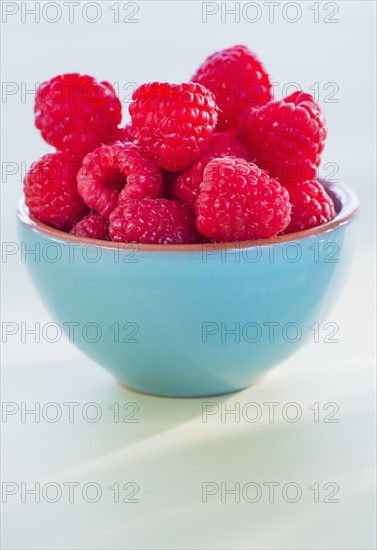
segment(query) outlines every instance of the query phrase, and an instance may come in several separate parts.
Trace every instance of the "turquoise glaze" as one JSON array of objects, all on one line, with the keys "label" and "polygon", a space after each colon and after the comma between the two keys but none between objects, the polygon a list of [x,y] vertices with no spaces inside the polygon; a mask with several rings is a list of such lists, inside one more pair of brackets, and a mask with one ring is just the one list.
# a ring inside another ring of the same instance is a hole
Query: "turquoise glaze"
[{"label": "turquoise glaze", "polygon": [[109,371],[121,384],[143,392],[165,396],[204,396],[239,390],[255,382],[267,371],[295,352],[309,336],[314,337],[317,323],[322,324],[332,304],[339,293],[349,260],[345,239],[349,224],[357,210],[357,200],[351,191],[340,185],[326,184],[339,209],[336,219],[320,228],[264,241],[243,243],[173,246],[119,245],[74,237],[48,227],[29,215],[22,201],[18,209],[20,246],[29,252],[24,256],[32,279],[43,301],[54,319],[77,347]]}]

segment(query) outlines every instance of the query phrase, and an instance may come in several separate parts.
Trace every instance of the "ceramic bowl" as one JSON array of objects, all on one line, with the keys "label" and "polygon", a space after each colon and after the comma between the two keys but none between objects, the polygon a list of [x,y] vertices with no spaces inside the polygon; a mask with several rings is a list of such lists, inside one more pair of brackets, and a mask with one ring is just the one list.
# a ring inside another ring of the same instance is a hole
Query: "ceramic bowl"
[{"label": "ceramic bowl", "polygon": [[344,185],[324,182],[334,200],[337,212],[335,219],[319,227],[267,240],[199,245],[133,245],[91,240],[73,236],[52,228],[29,215],[23,200],[19,202],[18,214],[21,249],[27,250],[25,261],[36,288],[55,321],[79,349],[110,372],[123,385],[142,392],[164,396],[206,396],[239,390],[254,383],[267,371],[280,363],[298,349],[309,336],[314,337],[315,329],[319,330],[340,290],[349,265],[350,251],[348,229],[358,209],[358,202],[353,192]]}]

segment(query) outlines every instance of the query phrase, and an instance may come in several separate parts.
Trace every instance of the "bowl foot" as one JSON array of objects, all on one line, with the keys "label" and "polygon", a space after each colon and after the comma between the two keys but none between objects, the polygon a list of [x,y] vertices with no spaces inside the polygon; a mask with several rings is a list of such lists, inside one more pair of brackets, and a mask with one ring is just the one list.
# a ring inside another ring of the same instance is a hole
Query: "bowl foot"
[{"label": "bowl foot", "polygon": [[117,384],[123,389],[143,396],[170,399],[202,399],[208,397],[214,397],[234,394],[239,392],[251,386],[247,386],[242,388],[221,392],[197,394],[193,395],[183,395],[165,394],[149,392],[134,388],[123,383],[117,380]]}]

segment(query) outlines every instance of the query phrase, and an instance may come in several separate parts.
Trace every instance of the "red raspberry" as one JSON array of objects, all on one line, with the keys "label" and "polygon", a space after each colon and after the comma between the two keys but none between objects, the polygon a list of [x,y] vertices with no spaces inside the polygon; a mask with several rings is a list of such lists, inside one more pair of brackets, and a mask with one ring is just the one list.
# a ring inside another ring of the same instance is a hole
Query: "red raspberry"
[{"label": "red raspberry", "polygon": [[159,197],[162,193],[162,178],[160,170],[154,162],[143,154],[139,146],[128,142],[122,143],[118,141],[109,145],[104,145],[87,154],[83,161],[82,167],[77,175],[78,187],[78,192],[89,207],[96,210],[103,216],[107,218],[120,202],[130,198]]},{"label": "red raspberry", "polygon": [[282,182],[294,183],[314,178],[320,162],[320,154],[323,149],[326,136],[326,130],[324,116],[319,106],[309,93],[296,92],[281,101],[273,101],[258,109],[251,110],[242,120],[240,128],[240,135],[245,141],[256,164],[269,172],[270,176],[278,178]]},{"label": "red raspberry", "polygon": [[236,126],[238,118],[245,107],[263,105],[272,99],[271,84],[268,74],[259,59],[246,46],[238,45],[215,53],[208,57],[190,80],[201,84],[213,92],[220,110],[218,129],[228,129]]},{"label": "red raspberry", "polygon": [[90,213],[79,221],[71,230],[70,233],[77,236],[86,238],[99,239],[106,239],[108,235],[108,220],[102,216],[98,213]]},{"label": "red raspberry", "polygon": [[75,222],[81,219],[89,210],[77,192],[76,175],[81,164],[80,159],[76,156],[61,152],[46,154],[38,161],[33,163],[24,180],[24,190],[26,198],[26,203],[29,208],[30,213],[45,223],[61,230],[70,230]]},{"label": "red raspberry", "polygon": [[233,156],[250,160],[250,156],[245,147],[234,137],[227,133],[215,133],[212,137],[208,148],[200,157],[192,167],[177,178],[173,188],[174,197],[182,200],[187,203],[189,207],[193,210],[195,209],[195,203],[199,194],[200,186],[203,180],[204,169],[208,163],[215,158],[227,156]]},{"label": "red raspberry", "polygon": [[110,215],[110,221],[109,234],[112,241],[149,244],[187,244],[196,240],[197,234],[193,215],[187,206],[183,205],[177,201],[165,199],[147,199],[131,200],[117,207]]},{"label": "red raspberry", "polygon": [[283,233],[290,233],[307,229],[321,225],[331,220],[335,217],[335,213],[334,204],[331,198],[326,192],[323,186],[317,180],[312,180],[290,185],[285,185],[290,197],[290,201],[292,206],[291,217],[291,222]]},{"label": "red raspberry", "polygon": [[98,82],[91,76],[75,74],[60,75],[41,84],[36,92],[35,113],[35,125],[40,130],[45,141],[63,151],[85,153],[92,150],[101,144],[115,139],[117,127],[121,120],[121,104],[112,86],[106,82]]},{"label": "red raspberry", "polygon": [[214,159],[207,165],[204,171],[204,178],[196,204],[196,224],[199,231],[204,235],[217,241],[239,241],[251,239],[261,239],[273,237],[287,227],[290,221],[290,213],[291,209],[288,192],[275,180],[269,178],[268,174],[254,164],[242,159],[226,157],[219,159]]},{"label": "red raspberry", "polygon": [[116,139],[117,140],[124,142],[131,142],[135,143],[136,141],[135,131],[134,130],[131,123],[128,123],[127,125],[122,128],[118,128]]},{"label": "red raspberry", "polygon": [[154,82],[139,87],[133,94],[133,101],[130,105],[129,110],[131,116],[133,129],[141,146],[162,168],[172,171],[186,170],[195,161],[207,147],[218,120],[218,109],[213,94],[201,85],[192,83],[174,84]]}]

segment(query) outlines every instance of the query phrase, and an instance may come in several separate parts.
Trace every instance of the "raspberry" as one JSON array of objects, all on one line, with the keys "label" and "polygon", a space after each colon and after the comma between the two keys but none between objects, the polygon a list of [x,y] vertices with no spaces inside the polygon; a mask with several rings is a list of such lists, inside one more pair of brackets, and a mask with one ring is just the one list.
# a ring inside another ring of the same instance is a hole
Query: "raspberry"
[{"label": "raspberry", "polygon": [[203,175],[205,167],[212,159],[227,156],[233,156],[250,160],[250,156],[244,146],[234,137],[227,133],[214,133],[207,150],[205,151],[191,168],[178,177],[173,189],[174,197],[182,200],[187,203],[189,207],[193,210],[195,209],[195,203],[199,194],[200,186],[203,180]]},{"label": "raspberry", "polygon": [[102,216],[98,213],[90,213],[79,221],[71,230],[70,233],[77,236],[86,238],[99,239],[106,239],[108,235],[108,220]]},{"label": "raspberry", "polygon": [[290,213],[291,209],[288,192],[276,180],[270,179],[267,173],[254,164],[242,159],[226,157],[219,159],[214,159],[207,165],[204,171],[204,178],[196,204],[196,224],[199,231],[204,235],[217,241],[239,241],[251,239],[261,239],[273,237],[287,227],[290,221]]},{"label": "raspberry", "polygon": [[283,100],[271,102],[264,106],[250,111],[242,120],[239,131],[257,165],[269,172],[270,176],[278,178],[281,182],[294,183],[314,178],[320,162],[320,154],[323,149],[326,136],[326,130],[324,116],[320,108],[309,93],[295,92]]},{"label": "raspberry", "polygon": [[45,155],[38,161],[33,163],[24,180],[24,190],[26,198],[26,203],[29,208],[30,213],[45,223],[61,230],[70,230],[75,222],[81,219],[89,210],[77,192],[76,175],[81,163],[78,157],[67,153],[57,152]]},{"label": "raspberry", "polygon": [[245,107],[249,107],[253,105],[263,105],[272,99],[270,78],[260,60],[246,46],[238,45],[215,53],[208,57],[190,80],[201,84],[213,92],[221,112],[219,119],[218,129],[228,129],[236,126],[238,118]]},{"label": "raspberry", "polygon": [[122,143],[118,141],[108,145],[104,145],[87,154],[83,161],[82,167],[77,175],[78,187],[78,192],[89,207],[96,210],[103,216],[107,218],[120,202],[130,198],[159,197],[162,193],[162,178],[160,170],[154,162],[143,154],[139,146],[128,142]]},{"label": "raspberry", "polygon": [[112,241],[121,242],[153,244],[187,244],[196,240],[197,234],[193,215],[187,206],[183,205],[177,201],[165,199],[150,199],[146,198],[139,200],[131,200],[117,207],[110,215],[110,221],[109,234]]},{"label": "raspberry", "polygon": [[143,148],[156,162],[159,166],[167,170],[174,171],[184,170],[194,163],[206,148],[210,140],[218,119],[218,108],[212,93],[199,84],[192,83],[174,84],[154,82],[139,87],[133,94],[133,101],[130,105],[129,110],[132,121],[132,125],[139,143]]},{"label": "raspberry", "polygon": [[101,144],[115,139],[117,127],[121,120],[121,104],[112,86],[106,82],[98,82],[91,76],[75,74],[60,75],[41,84],[36,92],[35,113],[35,125],[41,132],[44,139],[59,150],[85,154]]},{"label": "raspberry", "polygon": [[136,138],[134,130],[131,123],[128,123],[127,125],[122,128],[118,128],[116,139],[117,140],[124,142],[131,142],[135,143],[136,142]]},{"label": "raspberry", "polygon": [[334,204],[331,198],[326,192],[323,186],[317,180],[311,180],[292,185],[285,186],[289,194],[292,207],[291,216],[291,222],[283,233],[290,233],[318,226],[332,220],[335,216]]}]

